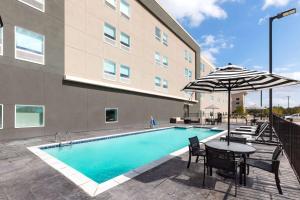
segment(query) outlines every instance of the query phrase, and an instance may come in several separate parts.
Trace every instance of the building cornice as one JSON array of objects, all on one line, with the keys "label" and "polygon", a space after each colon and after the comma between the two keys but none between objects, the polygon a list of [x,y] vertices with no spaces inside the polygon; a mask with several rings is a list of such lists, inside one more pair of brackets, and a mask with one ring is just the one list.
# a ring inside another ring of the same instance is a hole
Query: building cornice
[{"label": "building cornice", "polygon": [[64,80],[66,81],[70,81],[80,83],[97,86],[101,87],[110,88],[118,90],[130,91],[131,92],[138,93],[155,96],[164,98],[173,99],[178,101],[182,101],[190,103],[196,103],[199,101],[193,100],[192,100],[178,96],[170,95],[157,92],[138,89],[126,86],[118,85],[96,81],[78,77],[66,75],[64,75]]},{"label": "building cornice", "polygon": [[196,40],[186,31],[170,13],[156,0],[137,0],[145,7],[164,24],[175,34],[182,40],[192,49],[197,53],[200,55],[200,46]]}]

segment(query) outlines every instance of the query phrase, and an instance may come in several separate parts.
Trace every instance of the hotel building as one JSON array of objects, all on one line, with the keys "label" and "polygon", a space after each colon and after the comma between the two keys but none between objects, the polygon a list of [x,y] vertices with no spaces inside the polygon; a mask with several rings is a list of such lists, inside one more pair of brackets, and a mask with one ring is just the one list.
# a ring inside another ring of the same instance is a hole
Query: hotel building
[{"label": "hotel building", "polygon": [[1,0],[0,11],[4,25],[0,30],[0,139],[7,140],[53,135],[57,132],[72,131],[88,131],[137,126],[145,127],[149,125],[151,115],[161,123],[168,122],[170,117],[183,116],[186,106],[197,103],[191,95],[180,90],[188,83],[200,75],[200,47],[194,39],[154,0],[23,0]]},{"label": "hotel building", "polygon": [[233,94],[231,98],[231,106],[232,112],[237,111],[235,110],[239,107],[242,107],[245,111],[245,97],[247,93],[245,92],[241,92],[239,93]]}]

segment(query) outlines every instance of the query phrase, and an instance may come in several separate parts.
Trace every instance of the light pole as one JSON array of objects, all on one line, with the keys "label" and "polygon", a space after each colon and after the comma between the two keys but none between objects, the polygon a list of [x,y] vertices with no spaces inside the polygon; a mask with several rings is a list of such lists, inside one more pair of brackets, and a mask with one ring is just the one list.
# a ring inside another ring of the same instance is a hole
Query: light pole
[{"label": "light pole", "polygon": [[263,104],[263,98],[262,100],[263,96],[263,93],[261,89],[260,94],[260,106],[261,112],[260,117],[261,121],[263,117],[263,107],[262,102]]},{"label": "light pole", "polygon": [[[272,24],[275,19],[280,19],[282,18],[296,13],[296,8],[294,8],[280,13],[275,16],[269,18],[269,73],[272,73]],[[273,123],[272,108],[273,104],[272,99],[272,89],[270,89],[269,92],[269,117],[270,137],[270,141],[272,141],[272,131]]]},{"label": "light pole", "polygon": [[3,26],[3,22],[0,14],[0,28],[4,27]]},{"label": "light pole", "polygon": [[290,102],[290,96],[287,96],[288,100],[288,108],[287,111],[289,115],[290,113],[289,114]]}]

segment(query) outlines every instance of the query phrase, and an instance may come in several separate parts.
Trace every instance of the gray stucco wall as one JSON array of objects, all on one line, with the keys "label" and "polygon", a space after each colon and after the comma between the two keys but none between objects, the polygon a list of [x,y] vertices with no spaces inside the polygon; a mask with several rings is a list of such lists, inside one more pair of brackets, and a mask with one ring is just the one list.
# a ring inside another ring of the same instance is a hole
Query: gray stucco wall
[{"label": "gray stucco wall", "polygon": [[[45,14],[15,0],[1,0],[0,5],[0,14],[4,22],[4,55],[0,57],[0,104],[4,104],[4,127],[0,132],[0,140],[7,140],[20,139],[38,136],[53,135],[58,131],[83,131],[116,128],[138,124],[144,124],[147,126],[151,114],[161,122],[168,121],[171,116],[183,116],[183,106],[184,102],[163,98],[116,90],[70,82],[63,81],[64,69],[64,0],[46,0],[46,10]],[[45,65],[40,65],[24,61],[19,61],[14,58],[14,26],[19,26],[41,34],[45,35]],[[26,128],[18,129],[14,128],[14,112],[15,104],[41,105],[45,105],[45,127],[41,128]],[[119,123],[105,124],[105,107],[119,108]]]},{"label": "gray stucco wall", "polygon": [[[0,89],[0,102],[4,104],[4,129],[0,131],[0,139],[4,140],[19,139],[47,135],[53,135],[58,131],[84,131],[117,128],[144,124],[144,127],[147,127],[152,114],[160,123],[167,122],[171,116],[183,116],[183,103],[184,102],[133,93],[128,93],[124,91],[107,89],[105,88],[63,81],[63,76],[58,74],[47,72],[40,70],[25,69],[11,65],[0,64],[0,84],[2,85]],[[26,128],[18,129],[14,128],[14,104],[45,105],[45,128]],[[118,119],[118,123],[105,124],[105,108],[118,108],[119,114]]]}]

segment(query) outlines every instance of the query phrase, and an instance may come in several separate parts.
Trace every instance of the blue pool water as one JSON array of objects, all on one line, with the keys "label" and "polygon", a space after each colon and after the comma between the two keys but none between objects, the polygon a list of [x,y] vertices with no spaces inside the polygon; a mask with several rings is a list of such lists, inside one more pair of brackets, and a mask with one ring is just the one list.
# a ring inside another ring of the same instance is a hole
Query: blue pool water
[{"label": "blue pool water", "polygon": [[101,183],[122,174],[161,158],[188,145],[188,138],[196,136],[201,140],[221,132],[199,128],[190,128],[188,129],[176,128],[167,129],[154,131],[133,135],[89,142],[74,144],[70,146],[49,148],[43,150],[98,183]]}]

